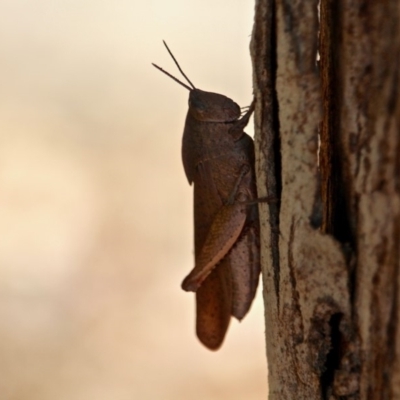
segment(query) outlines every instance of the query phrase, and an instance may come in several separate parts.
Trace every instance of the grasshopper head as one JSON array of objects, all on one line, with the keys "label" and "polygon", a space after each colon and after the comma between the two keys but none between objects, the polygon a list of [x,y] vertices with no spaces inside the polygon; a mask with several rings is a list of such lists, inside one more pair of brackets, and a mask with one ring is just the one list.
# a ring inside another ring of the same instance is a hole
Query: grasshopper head
[{"label": "grasshopper head", "polygon": [[191,89],[189,97],[189,111],[194,118],[200,121],[207,122],[231,122],[237,120],[240,116],[240,107],[231,99],[223,95],[211,92],[203,91],[199,89]]}]

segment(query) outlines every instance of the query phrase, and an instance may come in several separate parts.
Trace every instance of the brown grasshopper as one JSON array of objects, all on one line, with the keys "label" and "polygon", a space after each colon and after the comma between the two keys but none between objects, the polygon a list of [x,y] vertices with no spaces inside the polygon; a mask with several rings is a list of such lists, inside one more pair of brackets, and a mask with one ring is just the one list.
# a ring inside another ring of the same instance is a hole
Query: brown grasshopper
[{"label": "brown grasshopper", "polygon": [[190,184],[194,184],[195,267],[183,281],[182,288],[186,291],[196,292],[196,303],[197,307],[196,330],[198,338],[208,349],[217,350],[222,343],[232,315],[240,321],[247,313],[255,295],[260,273],[259,225],[254,165],[254,149],[253,140],[243,131],[254,109],[254,103],[241,119],[241,108],[234,101],[223,95],[196,89],[184,73],[165,42],[163,43],[190,87],[153,63],[153,65],[190,91],[189,98],[189,108],[186,119],[182,144],[182,156],[185,173]]}]

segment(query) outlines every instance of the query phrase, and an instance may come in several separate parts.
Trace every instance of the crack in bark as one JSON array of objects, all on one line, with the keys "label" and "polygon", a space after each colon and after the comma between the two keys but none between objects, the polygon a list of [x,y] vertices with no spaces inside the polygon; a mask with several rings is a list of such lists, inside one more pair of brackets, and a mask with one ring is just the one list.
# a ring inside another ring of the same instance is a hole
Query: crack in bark
[{"label": "crack in bark", "polygon": [[324,400],[328,400],[332,393],[335,374],[335,371],[339,369],[342,353],[341,343],[342,341],[342,335],[339,328],[340,324],[343,314],[339,313],[336,313],[331,315],[329,322],[330,331],[329,334],[330,345],[330,349],[326,356],[324,367],[324,371],[320,377],[320,382],[321,386],[322,396]]},{"label": "crack in bark", "polygon": [[344,171],[346,167],[341,157],[344,151],[339,134],[341,121],[337,117],[337,112],[340,108],[340,100],[341,82],[338,76],[338,66],[340,59],[337,43],[342,25],[340,19],[340,4],[334,0],[326,0],[321,2],[320,43],[319,47],[321,56],[320,66],[323,96],[323,111],[324,115],[321,132],[320,166],[322,183],[321,187],[323,206],[323,215],[322,232],[331,234],[341,243],[350,243],[353,249],[355,233],[351,226],[355,227],[356,223],[351,224],[348,211],[350,207],[346,200],[346,178],[349,174]]}]

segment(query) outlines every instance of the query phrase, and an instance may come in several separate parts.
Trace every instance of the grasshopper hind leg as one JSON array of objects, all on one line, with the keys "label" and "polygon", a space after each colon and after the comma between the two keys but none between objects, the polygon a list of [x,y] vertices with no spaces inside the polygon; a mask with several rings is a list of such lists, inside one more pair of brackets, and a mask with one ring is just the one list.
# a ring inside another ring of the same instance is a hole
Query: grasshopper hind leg
[{"label": "grasshopper hind leg", "polygon": [[196,292],[196,303],[197,307],[196,318],[196,332],[199,339],[205,346],[211,350],[217,350],[221,345],[223,341],[230,322],[232,305],[232,291],[231,284],[230,267],[226,260],[222,260],[210,274]]}]

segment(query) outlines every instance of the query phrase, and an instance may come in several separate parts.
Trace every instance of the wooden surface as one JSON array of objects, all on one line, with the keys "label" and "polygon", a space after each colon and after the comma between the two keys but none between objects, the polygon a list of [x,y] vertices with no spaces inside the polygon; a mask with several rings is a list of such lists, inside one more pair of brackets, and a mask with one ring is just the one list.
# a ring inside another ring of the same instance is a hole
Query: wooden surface
[{"label": "wooden surface", "polygon": [[355,1],[323,1],[321,5],[321,27],[318,18],[318,1],[296,2],[262,0],[257,2],[251,49],[254,71],[256,149],[259,196],[277,195],[277,203],[260,206],[263,275],[270,399],[331,399],[338,398],[361,399],[399,398],[399,353],[398,303],[400,228],[399,173],[400,138],[399,90],[399,7],[396,1],[379,2],[374,5]]}]

